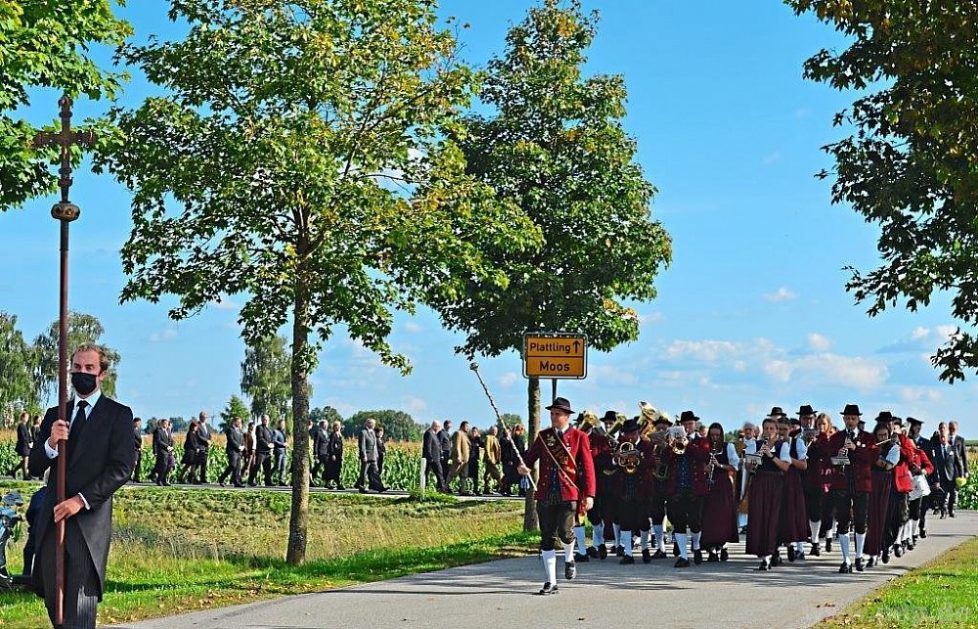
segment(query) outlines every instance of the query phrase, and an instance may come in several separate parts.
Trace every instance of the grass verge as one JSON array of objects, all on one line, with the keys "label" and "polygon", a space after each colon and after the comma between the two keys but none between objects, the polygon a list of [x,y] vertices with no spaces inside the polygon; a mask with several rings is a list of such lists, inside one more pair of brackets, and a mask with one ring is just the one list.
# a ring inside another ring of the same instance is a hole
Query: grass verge
[{"label": "grass verge", "polygon": [[[105,598],[99,609],[99,624],[113,624],[393,578],[404,575],[525,554],[535,538],[521,532],[522,504],[463,502],[444,504],[404,499],[390,500],[356,496],[311,495],[310,538],[306,564],[291,568],[283,560],[287,528],[289,495],[254,491],[229,492],[201,489],[188,490],[123,488],[117,496],[115,530]],[[26,593],[0,593],[0,627],[7,629],[33,629],[47,624],[42,600]],[[11,545],[11,567],[19,572],[23,539]]]},{"label": "grass verge", "polygon": [[978,627],[978,539],[971,539],[930,562],[897,578],[840,613],[818,624],[816,629],[858,628],[867,627],[906,628],[940,627],[944,629],[958,627]]}]

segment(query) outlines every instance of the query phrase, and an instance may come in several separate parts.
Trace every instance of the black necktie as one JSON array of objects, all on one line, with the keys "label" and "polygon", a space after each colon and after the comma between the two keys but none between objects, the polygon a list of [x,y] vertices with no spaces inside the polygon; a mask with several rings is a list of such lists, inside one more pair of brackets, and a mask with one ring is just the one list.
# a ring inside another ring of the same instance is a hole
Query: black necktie
[{"label": "black necktie", "polygon": [[68,443],[69,450],[72,450],[78,442],[85,427],[86,421],[85,409],[88,407],[88,403],[83,400],[78,403],[77,412],[70,428]]}]

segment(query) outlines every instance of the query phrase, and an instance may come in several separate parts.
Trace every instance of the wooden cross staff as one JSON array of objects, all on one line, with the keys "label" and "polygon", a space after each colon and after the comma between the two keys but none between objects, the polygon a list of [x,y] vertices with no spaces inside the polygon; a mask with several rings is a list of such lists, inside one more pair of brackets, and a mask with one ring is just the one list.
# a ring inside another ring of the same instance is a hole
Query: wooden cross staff
[{"label": "wooden cross staff", "polygon": [[[93,132],[79,132],[71,130],[72,99],[65,94],[59,101],[60,109],[61,129],[58,133],[44,132],[37,134],[34,140],[34,147],[60,146],[59,184],[62,198],[51,210],[52,217],[60,222],[60,281],[58,419],[68,422],[67,413],[67,400],[68,358],[67,354],[68,322],[68,262],[69,224],[80,216],[80,208],[69,201],[69,191],[73,182],[72,173],[71,152],[72,146],[91,147],[95,139]],[[66,521],[62,520],[56,524],[56,613],[55,626],[63,626],[65,569],[64,552]],[[66,497],[67,442],[61,439],[58,444],[57,475],[57,504],[64,502]]]}]

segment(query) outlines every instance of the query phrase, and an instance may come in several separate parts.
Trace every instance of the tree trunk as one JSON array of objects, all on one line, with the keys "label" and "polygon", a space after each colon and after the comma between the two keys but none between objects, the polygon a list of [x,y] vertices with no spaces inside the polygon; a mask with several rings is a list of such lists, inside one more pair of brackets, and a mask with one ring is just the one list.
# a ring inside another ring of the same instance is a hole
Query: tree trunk
[{"label": "tree trunk", "polygon": [[[538,378],[529,378],[528,383],[528,428],[526,445],[528,449],[533,444],[540,429],[540,384]],[[527,491],[525,502],[524,517],[524,531],[530,532],[538,530],[539,525],[532,488]],[[539,480],[535,469],[530,469],[534,480]]]},{"label": "tree trunk", "polygon": [[292,499],[286,560],[289,565],[298,565],[304,562],[307,542],[310,480],[309,447],[308,431],[306,426],[309,415],[308,354],[308,303],[305,286],[300,283],[296,288],[294,312],[291,366],[291,376],[293,428]]}]

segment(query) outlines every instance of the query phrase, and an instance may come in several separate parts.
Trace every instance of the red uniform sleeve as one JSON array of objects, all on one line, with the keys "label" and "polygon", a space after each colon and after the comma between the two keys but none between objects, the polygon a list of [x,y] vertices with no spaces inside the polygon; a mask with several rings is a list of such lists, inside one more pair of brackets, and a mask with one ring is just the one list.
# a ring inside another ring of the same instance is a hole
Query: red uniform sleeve
[{"label": "red uniform sleeve", "polygon": [[596,485],[595,470],[592,458],[590,452],[590,445],[587,436],[580,432],[580,437],[577,442],[577,461],[580,466],[578,480],[579,491],[586,497],[594,497],[596,494]]},{"label": "red uniform sleeve", "polygon": [[914,462],[916,448],[912,442],[904,435],[900,435],[900,451],[901,453],[900,462],[910,464]]},{"label": "red uniform sleeve", "polygon": [[523,458],[524,464],[531,469],[541,455],[542,442],[538,433],[530,447],[526,452]]},{"label": "red uniform sleeve", "polygon": [[933,474],[935,469],[930,459],[925,450],[921,449],[918,449],[918,453],[920,460],[920,468],[924,470],[925,475],[929,476]]}]

